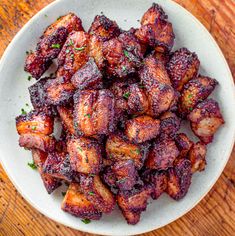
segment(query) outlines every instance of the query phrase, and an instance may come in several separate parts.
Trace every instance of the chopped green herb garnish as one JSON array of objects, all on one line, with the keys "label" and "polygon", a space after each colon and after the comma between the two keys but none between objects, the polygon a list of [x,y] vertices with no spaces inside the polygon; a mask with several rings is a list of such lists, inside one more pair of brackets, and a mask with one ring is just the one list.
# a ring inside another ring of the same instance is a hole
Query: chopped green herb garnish
[{"label": "chopped green herb garnish", "polygon": [[60,44],[52,44],[53,45],[50,47],[55,48],[59,49],[61,47]]},{"label": "chopped green herb garnish", "polygon": [[66,192],[61,192],[62,196],[65,196],[66,194]]},{"label": "chopped green herb garnish", "polygon": [[86,224],[89,224],[91,221],[92,220],[86,219],[82,219],[81,221]]},{"label": "chopped green herb garnish", "polygon": [[77,51],[81,51],[85,49],[85,46],[81,47],[78,48],[76,46],[74,49]]},{"label": "chopped green herb garnish", "polygon": [[94,195],[94,192],[91,191],[87,194],[91,195]]},{"label": "chopped green herb garnish", "polygon": [[70,39],[69,44],[68,42],[67,46],[71,46],[75,43]]},{"label": "chopped green herb garnish", "polygon": [[188,109],[191,111],[194,109],[191,107]]},{"label": "chopped green herb garnish", "polygon": [[32,76],[28,76],[27,80],[28,79],[29,82],[32,78]]},{"label": "chopped green herb garnish", "polygon": [[86,163],[89,163],[88,156],[86,154],[85,158],[87,159],[85,159]]},{"label": "chopped green herb garnish", "polygon": [[23,108],[21,110],[21,114],[24,115],[28,114],[27,113]]},{"label": "chopped green herb garnish", "polygon": [[91,115],[89,114],[85,114],[84,117],[92,118],[91,117]]},{"label": "chopped green herb garnish", "polygon": [[27,165],[33,169],[37,169],[37,167],[34,162],[30,163],[29,162],[26,164],[29,164]]},{"label": "chopped green herb garnish", "polygon": [[56,19],[58,20],[63,16],[60,16]]},{"label": "chopped green herb garnish", "polygon": [[74,125],[77,129],[78,126],[78,123],[76,122],[75,121]]},{"label": "chopped green herb garnish", "polygon": [[127,69],[126,66],[122,66],[122,70],[124,73]]},{"label": "chopped green herb garnish", "polygon": [[123,52],[125,56],[129,58],[129,54],[128,51],[124,50]]},{"label": "chopped green herb garnish", "polygon": [[29,104],[28,103],[25,104],[28,108]]},{"label": "chopped green herb garnish", "polygon": [[48,15],[46,14],[43,16],[48,17]]},{"label": "chopped green herb garnish", "polygon": [[70,51],[68,48],[66,51],[67,55]]},{"label": "chopped green herb garnish", "polygon": [[192,94],[190,94],[189,93],[188,98],[192,98]]},{"label": "chopped green herb garnish", "polygon": [[118,183],[124,183],[126,180],[126,178],[122,178],[122,179],[115,181]]},{"label": "chopped green herb garnish", "polygon": [[32,126],[32,130],[36,130],[37,128],[37,126]]},{"label": "chopped green herb garnish", "polygon": [[94,174],[89,174],[90,177],[94,177],[96,175]]},{"label": "chopped green herb garnish", "polygon": [[145,88],[145,87],[142,83],[141,85],[140,83],[139,88]]},{"label": "chopped green herb garnish", "polygon": [[74,58],[74,54],[71,54],[70,58],[73,59]]},{"label": "chopped green herb garnish", "polygon": [[140,154],[140,150],[138,149],[135,150],[137,154]]},{"label": "chopped green herb garnish", "polygon": [[127,99],[129,98],[130,94],[130,92],[126,92],[128,93],[123,94],[123,97]]},{"label": "chopped green herb garnish", "polygon": [[81,147],[77,147],[78,150],[82,152],[83,151]]}]

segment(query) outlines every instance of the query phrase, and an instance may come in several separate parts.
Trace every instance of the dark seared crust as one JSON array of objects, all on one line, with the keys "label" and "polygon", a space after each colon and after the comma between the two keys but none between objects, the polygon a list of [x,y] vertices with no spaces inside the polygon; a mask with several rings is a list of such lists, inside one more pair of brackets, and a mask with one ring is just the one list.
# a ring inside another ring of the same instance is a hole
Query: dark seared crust
[{"label": "dark seared crust", "polygon": [[103,86],[102,79],[102,75],[93,59],[90,59],[87,63],[74,74],[71,79],[72,84],[78,89],[82,90],[87,89],[101,89]]},{"label": "dark seared crust", "polygon": [[69,35],[58,57],[58,69],[56,75],[58,77],[62,76],[63,77],[67,79],[65,80],[70,80],[74,73],[84,65],[88,60],[88,54],[89,46],[88,48],[89,39],[89,35],[85,32],[81,31],[75,32],[77,31],[72,31]]},{"label": "dark seared crust", "polygon": [[26,134],[26,133],[39,134],[50,135],[53,131],[54,119],[50,116],[48,116],[45,112],[31,111],[31,112],[25,115],[21,115],[17,117],[16,118],[16,125],[17,131],[19,135]]},{"label": "dark seared crust", "polygon": [[215,88],[218,83],[216,80],[205,76],[198,76],[200,77],[191,80],[185,85],[180,98],[179,101],[179,114],[183,117],[184,117],[192,111],[199,102],[201,102],[209,96]]},{"label": "dark seared crust", "polygon": [[95,220],[99,220],[101,218],[102,214],[102,213],[97,210],[92,203],[85,196],[82,192],[79,184],[74,182],[70,184],[69,188],[67,191],[61,206],[61,209],[75,216],[85,219]]},{"label": "dark seared crust", "polygon": [[206,144],[212,142],[214,134],[221,125],[224,124],[224,120],[220,111],[219,105],[215,100],[211,99],[208,99],[198,104],[194,110],[188,115],[188,119],[190,120],[191,127],[194,133],[200,140]]},{"label": "dark seared crust", "polygon": [[103,15],[99,16],[98,14],[96,17],[95,15],[94,21],[93,21],[89,30],[88,33],[92,35],[98,36],[103,42],[111,39],[112,38],[117,37],[120,33],[121,32],[116,22],[111,20],[110,19]]},{"label": "dark seared crust", "polygon": [[116,178],[116,183],[115,185],[121,190],[132,190],[132,189],[136,183],[138,174],[135,167],[134,162],[131,160],[126,160],[122,161],[119,161],[115,163],[112,167],[112,170]]},{"label": "dark seared crust", "polygon": [[101,166],[102,157],[101,152],[101,148],[98,142],[92,139],[90,139],[81,137],[79,138],[73,138],[67,141],[67,149],[70,156],[70,161],[72,169],[75,171],[88,174],[96,174],[100,172]]},{"label": "dark seared crust", "polygon": [[110,213],[114,208],[115,204],[115,200],[113,195],[110,191],[102,182],[99,176],[98,175],[94,176],[96,177],[90,176],[81,175],[80,181],[82,190],[89,201],[91,201],[98,210],[104,213]]},{"label": "dark seared crust", "polygon": [[161,61],[162,64],[166,67],[170,59],[170,54],[168,53],[163,53],[155,51],[153,55],[154,57],[155,58],[160,61]]},{"label": "dark seared crust", "polygon": [[75,88],[72,83],[68,81],[63,77],[57,77],[56,79],[52,79],[48,80],[47,81],[44,86],[44,90],[46,95],[46,104],[53,105],[59,105],[69,103],[69,102],[73,95],[75,91]]},{"label": "dark seared crust", "polygon": [[189,187],[191,183],[191,179],[192,175],[191,170],[191,162],[187,159],[180,159],[173,168],[169,169],[168,172],[168,185],[166,191],[169,195],[171,197],[176,200],[179,200],[185,196],[188,191]]},{"label": "dark seared crust", "polygon": [[49,194],[51,193],[57,188],[61,185],[61,181],[59,179],[55,178],[49,174],[43,173],[43,166],[47,158],[47,153],[44,152],[37,149],[33,149],[32,152],[32,157],[35,164],[36,165],[39,172],[41,176],[43,182],[46,189]]},{"label": "dark seared crust", "polygon": [[179,157],[178,155],[178,159],[181,158],[185,158],[187,155],[189,151],[193,145],[193,142],[188,138],[186,134],[182,133],[178,133],[180,134],[176,134],[175,138],[175,142],[177,147],[180,152]]},{"label": "dark seared crust", "polygon": [[159,133],[160,129],[160,121],[151,117],[147,116],[139,116],[126,122],[126,128],[125,133],[128,138],[131,142],[137,143],[141,143],[152,139],[157,137]]},{"label": "dark seared crust", "polygon": [[115,101],[114,96],[108,89],[98,90],[87,90],[79,91],[75,94],[74,99],[74,123],[78,134],[82,134],[88,136],[107,134],[114,131],[115,128],[114,124],[115,110]]},{"label": "dark seared crust", "polygon": [[197,143],[193,145],[189,152],[188,157],[191,162],[192,169],[191,167],[192,174],[193,173],[195,173],[197,171],[203,171],[205,169],[206,163],[206,155],[207,149],[206,145],[201,142],[197,142]]},{"label": "dark seared crust", "polygon": [[[109,187],[112,192],[117,192],[116,185],[116,178],[115,174],[111,168],[111,166],[107,165],[109,166],[105,166],[105,167],[101,173],[100,172],[100,176],[103,182]],[[106,159],[103,159],[103,165],[107,164],[107,161],[109,160]],[[113,164],[113,163],[111,164],[112,166]],[[105,164],[104,161],[104,160],[105,160]],[[109,162],[111,163],[111,161]]]},{"label": "dark seared crust", "polygon": [[169,111],[168,111],[164,113],[163,113],[160,118],[161,123],[160,124],[160,136],[161,138],[174,137],[176,133],[180,128],[181,121],[179,117],[176,116],[176,114]]},{"label": "dark seared crust", "polygon": [[70,182],[73,178],[73,172],[70,164],[69,157],[66,153],[62,152],[55,151],[50,153],[49,153],[47,158],[43,166],[43,173],[46,173],[56,178],[65,180]]},{"label": "dark seared crust", "polygon": [[161,170],[165,170],[171,167],[173,167],[174,161],[177,157],[179,155],[179,151],[173,139],[164,139],[155,142],[152,149],[150,151],[148,157],[146,161],[145,166],[151,169]]},{"label": "dark seared crust", "polygon": [[176,51],[175,51],[170,60],[167,66],[168,73],[169,75],[174,88],[179,91],[181,91],[182,90],[184,85],[190,80],[197,76],[200,64],[200,62],[196,54],[197,53],[191,52],[186,48],[182,48]]},{"label": "dark seared crust", "polygon": [[117,196],[117,203],[121,210],[123,215],[127,221],[128,224],[132,224],[133,225],[138,223],[140,219],[140,216],[141,212],[146,210],[147,206],[147,200],[149,199],[150,195],[152,192],[152,188],[148,187],[150,186],[146,186],[139,189],[134,189],[131,191],[126,191],[124,192],[120,191]]}]

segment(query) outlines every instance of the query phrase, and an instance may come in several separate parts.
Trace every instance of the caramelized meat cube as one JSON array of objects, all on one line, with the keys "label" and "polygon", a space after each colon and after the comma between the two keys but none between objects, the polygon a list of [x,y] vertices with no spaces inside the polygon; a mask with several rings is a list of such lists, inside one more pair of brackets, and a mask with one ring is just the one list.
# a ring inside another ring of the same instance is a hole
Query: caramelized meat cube
[{"label": "caramelized meat cube", "polygon": [[203,171],[205,169],[206,163],[206,154],[207,150],[206,145],[201,142],[197,142],[197,143],[193,145],[189,152],[189,155],[188,155],[190,162],[191,160],[192,170],[191,168],[192,173],[195,173],[197,171]]},{"label": "caramelized meat cube", "polygon": [[[100,176],[101,177],[103,182],[108,186],[109,186],[111,191],[113,192],[113,189],[116,188],[116,178],[115,174],[111,168],[109,164],[108,166],[105,167]],[[106,160],[108,159],[103,159],[103,161],[105,160],[105,164],[107,164]],[[110,162],[111,164],[111,161]],[[113,162],[112,163],[113,165]],[[104,166],[104,163],[103,164]]]},{"label": "caramelized meat cube", "polygon": [[74,120],[76,129],[78,133],[81,133],[87,136],[106,134],[106,135],[113,131],[114,131],[115,104],[115,100],[113,94],[108,90],[98,90],[100,91],[92,90],[87,90],[79,91],[75,94],[74,99]]},{"label": "caramelized meat cube", "polygon": [[97,15],[97,17],[96,15],[88,32],[89,34],[98,36],[102,41],[106,41],[111,39],[112,38],[116,37],[120,34],[120,30],[116,22],[109,19],[106,16],[102,15],[101,16]]},{"label": "caramelized meat cube", "polygon": [[32,152],[33,162],[34,160],[35,165],[36,165],[41,177],[43,182],[46,189],[49,194],[51,193],[57,188],[61,185],[61,181],[56,178],[55,178],[52,176],[43,172],[43,166],[47,158],[47,153],[44,152],[37,149],[33,149]]},{"label": "caramelized meat cube", "polygon": [[179,155],[179,151],[173,139],[165,139],[164,140],[160,140],[154,143],[153,148],[150,150],[145,166],[151,169],[161,170],[165,170],[171,167],[173,167],[174,161],[177,157]]},{"label": "caramelized meat cube", "polygon": [[55,151],[53,152],[48,154],[48,156],[43,166],[43,173],[46,173],[56,178],[61,179],[68,181],[72,181],[73,173],[73,172],[70,165],[69,157],[66,153],[62,152]]},{"label": "caramelized meat cube", "polygon": [[187,194],[189,187],[191,183],[191,179],[192,175],[191,170],[191,163],[189,160],[185,159],[180,159],[175,166],[175,167],[168,170],[168,183],[166,191],[169,195],[171,197],[176,200],[180,200],[181,199]]},{"label": "caramelized meat cube", "polygon": [[128,224],[133,224],[133,225],[138,223],[140,219],[140,216],[141,212],[146,210],[147,205],[147,201],[149,198],[152,191],[152,188],[151,188],[147,186],[137,190],[138,189],[134,189],[131,191],[119,192],[117,196],[117,202]]},{"label": "caramelized meat cube", "polygon": [[103,84],[102,83],[102,75],[93,59],[90,59],[87,63],[74,74],[71,79],[72,84],[78,89],[82,90],[87,89],[101,89]]},{"label": "caramelized meat cube", "polygon": [[58,77],[55,79],[51,79],[46,82],[44,88],[46,95],[46,103],[48,104],[55,105],[59,105],[64,104],[69,102],[73,95],[75,91],[75,88],[72,83],[68,81],[63,77]]},{"label": "caramelized meat cube", "polygon": [[207,144],[213,141],[213,136],[214,134],[223,123],[224,125],[224,120],[220,111],[219,105],[218,104],[215,100],[211,99],[207,99],[201,103],[199,103],[193,111],[189,114],[188,119],[189,119],[191,123],[191,127],[194,133],[200,140],[206,144]]},{"label": "caramelized meat cube", "polygon": [[67,79],[65,80],[70,80],[74,73],[84,65],[88,60],[88,51],[89,35],[86,33],[82,31],[77,31],[79,32],[73,31],[75,32],[70,33],[58,57],[58,65],[59,67],[57,73],[57,77],[63,77]]},{"label": "caramelized meat cube", "polygon": [[176,114],[169,111],[163,113],[160,118],[161,123],[160,124],[160,135],[162,138],[173,137],[175,136],[176,132],[180,129],[180,125],[181,121],[176,115]]},{"label": "caramelized meat cube", "polygon": [[79,138],[75,138],[71,139],[67,142],[67,146],[68,152],[70,156],[70,161],[72,169],[75,171],[88,174],[94,174],[99,173],[101,166],[101,162],[102,158],[101,153],[101,149],[97,141],[90,139],[81,137]]},{"label": "caramelized meat cube", "polygon": [[63,16],[54,23],[48,27],[44,33],[40,38],[39,42],[37,44],[36,52],[32,52],[27,56],[25,66],[25,71],[31,73],[34,78],[39,79],[42,75],[49,67],[51,64],[53,59],[57,57],[69,33],[73,30],[83,30],[82,24],[80,19],[72,13],[70,13],[64,16]]},{"label": "caramelized meat cube", "polygon": [[153,54],[154,58],[155,58],[159,61],[166,67],[170,59],[170,54],[168,53],[163,53],[155,51],[154,56]]},{"label": "caramelized meat cube", "polygon": [[42,112],[33,111],[25,115],[21,115],[17,117],[16,118],[16,126],[18,134],[20,135],[28,133],[39,134],[50,135],[53,131],[54,119],[43,112]]},{"label": "caramelized meat cube", "polygon": [[146,153],[144,149],[143,151],[140,145],[134,144],[129,141],[124,139],[121,135],[113,134],[111,134],[108,138],[106,144],[106,149],[107,157],[111,159],[116,161],[127,160],[133,160],[137,169],[140,169],[146,156]]},{"label": "caramelized meat cube", "polygon": [[80,179],[82,191],[83,191],[87,199],[93,203],[96,208],[100,211],[104,213],[110,213],[114,208],[115,204],[115,200],[113,195],[110,191],[102,182],[99,176],[97,174],[95,177],[82,175]]},{"label": "caramelized meat cube", "polygon": [[82,192],[81,189],[80,185],[77,183],[71,183],[67,191],[61,206],[62,210],[63,210],[71,214],[84,219],[97,220],[101,219],[102,213],[97,210],[94,206],[92,202],[88,200]]},{"label": "caramelized meat cube", "polygon": [[169,62],[167,66],[168,73],[169,75],[174,88],[179,91],[181,91],[182,90],[184,85],[190,80],[197,76],[200,64],[200,62],[196,54],[191,52],[187,49],[186,48],[182,48],[176,51],[175,51]]},{"label": "caramelized meat cube", "polygon": [[148,98],[144,89],[139,87],[141,86],[137,84],[131,84],[129,88],[129,92],[127,93],[128,97],[128,113],[131,114],[139,114],[137,115],[143,114],[148,110],[149,102],[148,103]]},{"label": "caramelized meat cube", "polygon": [[215,87],[218,83],[215,79],[212,79],[208,77],[202,76],[198,76],[200,77],[191,80],[185,85],[180,98],[179,103],[179,114],[184,117],[192,111],[198,103],[203,101],[205,99],[211,94]]},{"label": "caramelized meat cube", "polygon": [[70,134],[75,135],[75,132],[73,120],[73,112],[71,108],[68,108],[64,106],[57,106],[57,110],[61,119],[63,127],[65,127],[67,131],[68,130]]},{"label": "caramelized meat cube", "polygon": [[123,161],[119,161],[115,163],[112,167],[112,171],[114,172],[116,179],[116,186],[121,190],[131,190],[134,186],[136,184],[137,176],[137,172],[135,168],[134,162],[131,160],[125,160]]},{"label": "caramelized meat cube", "polygon": [[130,141],[137,143],[140,143],[156,138],[159,133],[160,129],[160,121],[151,117],[147,116],[140,116],[128,121],[127,120],[126,127],[126,132],[125,130],[126,135]]},{"label": "caramelized meat cube", "polygon": [[180,133],[175,136],[175,142],[177,147],[180,152],[179,157],[178,155],[178,159],[183,158],[185,158],[187,155],[193,144],[193,142],[188,138],[186,134],[182,133]]}]

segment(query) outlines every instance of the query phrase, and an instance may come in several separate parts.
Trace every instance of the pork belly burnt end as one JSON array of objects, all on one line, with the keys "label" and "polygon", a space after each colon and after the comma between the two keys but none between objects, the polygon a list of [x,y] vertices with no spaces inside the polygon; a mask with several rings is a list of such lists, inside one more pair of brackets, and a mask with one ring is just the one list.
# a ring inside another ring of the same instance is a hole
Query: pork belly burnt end
[{"label": "pork belly burnt end", "polygon": [[75,183],[71,183],[67,191],[61,206],[62,210],[63,210],[75,216],[85,219],[95,220],[99,220],[101,218],[102,214],[102,213],[97,210],[92,203],[85,196],[82,192],[79,184],[74,182]]},{"label": "pork belly burnt end", "polygon": [[115,113],[115,101],[114,96],[109,90],[103,89],[105,90],[87,90],[79,91],[75,94],[74,99],[74,123],[78,134],[82,134],[88,136],[107,134],[114,131],[115,127],[114,123]]},{"label": "pork belly burnt end", "polygon": [[168,170],[168,183],[166,191],[169,195],[171,197],[176,200],[179,200],[185,196],[188,191],[189,187],[191,183],[191,179],[192,175],[191,170],[191,164],[190,160],[186,159],[180,159],[175,165],[174,167]]},{"label": "pork belly burnt end", "polygon": [[189,151],[193,145],[193,143],[187,136],[187,135],[183,133],[180,133],[175,136],[175,142],[178,149],[180,153],[178,157],[177,158],[177,159],[184,158],[186,157]]},{"label": "pork belly burnt end", "polygon": [[126,220],[128,224],[130,224],[134,225],[138,223],[140,219],[140,216],[141,212],[146,210],[147,204],[147,200],[149,199],[150,195],[152,192],[152,188],[148,186],[145,186],[138,190],[136,189],[131,190],[133,191],[119,191],[118,195],[117,196],[117,202],[122,212],[122,213]]},{"label": "pork belly burnt end", "polygon": [[37,149],[33,149],[32,152],[32,157],[35,164],[36,165],[41,177],[43,182],[46,189],[49,194],[51,193],[57,188],[61,185],[61,181],[54,177],[48,174],[43,172],[43,166],[47,158],[47,156],[48,154],[44,152]]},{"label": "pork belly burnt end", "polygon": [[200,62],[196,54],[191,52],[186,48],[182,48],[176,51],[175,51],[170,60],[167,66],[168,73],[169,75],[174,88],[178,91],[182,90],[184,85],[190,80],[197,76],[200,64]]},{"label": "pork belly burnt end", "polygon": [[173,139],[165,139],[156,141],[155,142],[153,145],[153,147],[150,151],[147,159],[145,164],[146,166],[147,167],[151,169],[161,170],[165,170],[173,166],[175,160],[179,154],[179,151]]},{"label": "pork belly burnt end", "polygon": [[125,133],[128,138],[131,142],[138,143],[140,143],[156,138],[159,133],[160,129],[160,121],[149,116],[139,116],[126,122],[126,128]]},{"label": "pork belly burnt end", "polygon": [[101,148],[97,141],[96,141],[92,139],[80,137],[81,138],[73,138],[67,141],[67,149],[70,156],[70,161],[72,169],[75,171],[88,174],[95,174],[99,173],[101,166],[102,157],[101,152]]},{"label": "pork belly burnt end", "polygon": [[224,120],[220,111],[219,105],[218,104],[215,100],[211,99],[207,99],[201,103],[199,103],[193,111],[189,114],[188,118],[190,121],[191,127],[194,133],[200,140],[206,144],[212,142],[214,134],[223,123],[224,125]]},{"label": "pork belly burnt end", "polygon": [[199,102],[201,102],[209,96],[212,92],[218,83],[215,79],[212,79],[208,77],[202,76],[198,76],[200,77],[191,80],[185,85],[179,100],[179,112],[180,116],[185,117],[192,111]]},{"label": "pork belly burnt end", "polygon": [[53,59],[57,57],[66,39],[68,34],[73,30],[83,30],[82,24],[80,19],[72,13],[70,13],[61,17],[54,23],[48,27],[44,33],[40,38],[39,42],[37,44],[36,52],[32,52],[27,56],[25,66],[25,71],[31,73],[34,78],[39,79],[42,75],[49,67],[51,64]]},{"label": "pork belly burnt end", "polygon": [[115,204],[115,200],[113,195],[110,191],[102,182],[99,176],[98,175],[94,176],[89,176],[81,175],[80,181],[82,190],[89,201],[91,201],[98,210],[104,213],[110,213],[114,208]]},{"label": "pork belly burnt end", "polygon": [[89,61],[72,76],[71,81],[75,88],[82,90],[87,89],[101,89],[103,86],[102,79],[102,75],[97,66],[94,60],[95,59],[89,59]]}]

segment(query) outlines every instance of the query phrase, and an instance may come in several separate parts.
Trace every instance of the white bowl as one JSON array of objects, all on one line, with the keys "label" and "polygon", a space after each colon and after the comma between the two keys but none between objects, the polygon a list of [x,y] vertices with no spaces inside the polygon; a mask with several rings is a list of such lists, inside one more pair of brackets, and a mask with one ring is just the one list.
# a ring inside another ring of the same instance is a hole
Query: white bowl
[{"label": "white bowl", "polygon": [[141,221],[135,226],[128,225],[118,210],[109,215],[105,215],[100,221],[92,221],[88,226],[79,219],[64,212],[59,208],[62,200],[61,188],[51,195],[47,194],[38,173],[27,166],[27,162],[31,161],[31,154],[18,146],[18,137],[15,127],[15,116],[19,114],[22,108],[28,109],[25,104],[29,102],[28,86],[35,82],[26,80],[28,76],[23,69],[25,57],[25,51],[35,48],[36,43],[46,26],[53,22],[57,17],[71,11],[76,13],[81,18],[86,29],[90,26],[94,16],[102,12],[110,18],[116,20],[120,27],[127,29],[140,26],[137,21],[152,4],[152,0],[121,0],[117,1],[113,0],[58,0],[49,5],[33,17],[20,31],[8,47],[1,60],[0,67],[0,110],[1,114],[0,131],[0,150],[1,162],[8,175],[18,190],[28,202],[43,214],[56,221],[73,228],[83,231],[105,235],[128,235],[139,234],[159,228],[177,219],[194,207],[206,194],[214,184],[223,170],[231,152],[234,143],[235,133],[235,96],[232,76],[224,57],[214,40],[204,27],[187,11],[172,1],[166,0],[155,1],[162,5],[174,27],[176,38],[175,49],[184,46],[197,53],[201,62],[201,73],[216,78],[220,83],[213,95],[219,102],[226,124],[219,130],[215,136],[213,144],[209,145],[207,157],[207,166],[204,172],[193,176],[192,184],[188,193],[185,198],[178,202],[171,199],[166,195],[162,195],[159,200],[150,202],[147,211],[142,214]]}]

